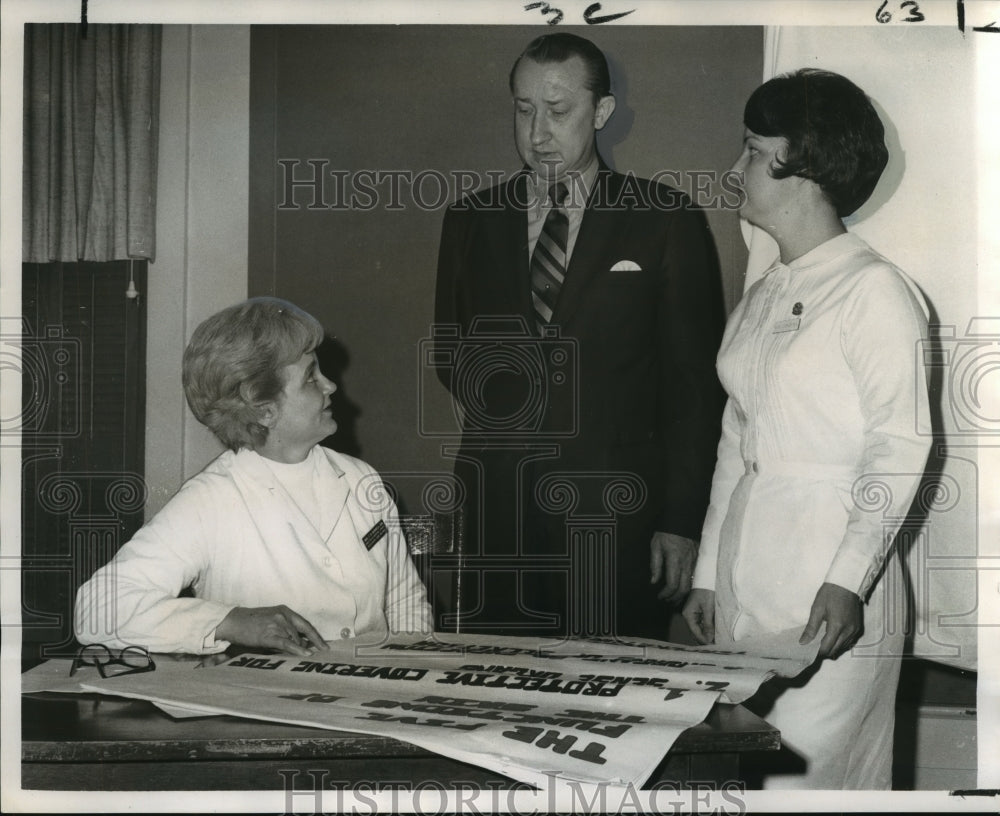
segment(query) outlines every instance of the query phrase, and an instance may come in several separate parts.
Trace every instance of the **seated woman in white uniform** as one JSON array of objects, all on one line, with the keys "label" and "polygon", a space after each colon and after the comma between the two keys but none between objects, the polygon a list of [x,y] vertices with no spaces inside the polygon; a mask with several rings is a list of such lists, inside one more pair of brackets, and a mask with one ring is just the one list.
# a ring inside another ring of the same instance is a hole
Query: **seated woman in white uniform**
[{"label": "seated woman in white uniform", "polygon": [[[337,430],[329,405],[335,385],[320,373],[315,353],[325,334],[318,321],[292,304],[275,298],[255,298],[221,311],[198,326],[183,356],[183,385],[192,412],[228,449],[184,485],[168,504],[79,589],[75,607],[75,633],[81,644],[102,643],[114,647],[141,646],[153,652],[217,653],[235,644],[307,656],[331,640],[373,633],[430,631],[432,618],[424,586],[409,558],[395,507],[377,473],[366,463],[317,444]],[[180,596],[187,587],[193,597]]]},{"label": "seated woman in white uniform", "polygon": [[903,643],[903,582],[892,539],[915,495],[929,450],[929,409],[919,345],[926,332],[926,307],[918,288],[898,268],[845,228],[842,220],[868,200],[887,162],[883,125],[866,94],[841,75],[805,69],[769,80],[746,103],[744,149],[734,168],[743,174],[746,197],[740,214],[775,239],[781,256],[745,294],[729,319],[716,365],[728,396],[710,500],[685,617],[699,641],[731,644],[753,635],[804,627],[802,643],[821,637],[818,663],[794,681],[769,681],[748,705],[780,729],[783,743],[796,759],[783,773],[765,774],[764,787],[826,789],[890,787],[894,707]]}]

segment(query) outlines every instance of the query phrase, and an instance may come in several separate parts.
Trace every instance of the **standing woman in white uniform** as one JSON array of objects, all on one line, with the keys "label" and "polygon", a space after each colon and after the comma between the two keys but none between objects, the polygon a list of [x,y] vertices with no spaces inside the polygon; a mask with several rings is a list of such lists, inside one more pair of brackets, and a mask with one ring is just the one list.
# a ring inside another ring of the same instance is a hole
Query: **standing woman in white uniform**
[{"label": "standing woman in white uniform", "polygon": [[929,426],[927,393],[917,345],[926,332],[926,308],[919,290],[898,268],[844,228],[842,220],[868,200],[887,162],[883,126],[866,95],[844,76],[816,70],[802,70],[770,80],[752,94],[744,111],[744,148],[734,168],[743,174],[746,197],[740,215],[776,239],[781,256],[746,293],[729,320],[716,366],[728,395],[713,485],[691,592],[682,613],[700,643],[731,644],[749,636],[803,627],[802,643],[822,636],[817,663],[799,679],[768,682],[750,705],[781,731],[783,743],[795,755],[792,767],[764,777],[764,788],[887,789],[891,786],[894,704],[902,651],[904,594],[899,559],[890,543],[914,497],[926,460],[930,439],[916,431]]},{"label": "standing woman in white uniform", "polygon": [[228,449],[192,479],[103,567],[77,593],[74,630],[81,644],[100,643],[115,647],[140,646],[154,652],[218,653],[233,645],[270,648],[304,657],[329,641],[370,633],[431,631],[431,613],[424,587],[410,559],[395,507],[377,473],[365,463],[317,444],[337,430],[329,405],[335,385],[321,374],[315,352],[325,334],[317,320],[292,304],[276,298],[254,298],[226,309],[205,320],[195,331],[183,358],[184,393],[194,414]]}]

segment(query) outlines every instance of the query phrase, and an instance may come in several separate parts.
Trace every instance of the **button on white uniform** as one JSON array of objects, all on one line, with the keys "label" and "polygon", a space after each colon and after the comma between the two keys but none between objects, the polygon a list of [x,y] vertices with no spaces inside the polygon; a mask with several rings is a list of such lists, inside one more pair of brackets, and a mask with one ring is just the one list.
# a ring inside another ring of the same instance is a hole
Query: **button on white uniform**
[{"label": "button on white uniform", "polygon": [[343,627],[340,633],[342,638],[346,639],[351,637],[352,633],[350,627]]},{"label": "button on white uniform", "polygon": [[332,565],[333,561],[332,557],[328,557],[330,556],[324,558],[324,565],[328,567]]}]

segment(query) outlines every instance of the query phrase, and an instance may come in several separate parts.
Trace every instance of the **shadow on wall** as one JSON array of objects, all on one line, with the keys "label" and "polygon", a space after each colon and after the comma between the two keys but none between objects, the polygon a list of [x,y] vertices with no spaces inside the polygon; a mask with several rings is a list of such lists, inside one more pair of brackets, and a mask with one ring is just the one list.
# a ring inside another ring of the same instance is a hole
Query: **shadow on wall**
[{"label": "shadow on wall", "polygon": [[635,111],[628,106],[628,76],[622,62],[614,55],[605,50],[611,79],[611,88],[616,101],[616,106],[613,114],[603,129],[598,133],[597,142],[600,155],[612,170],[617,170],[614,154],[616,146],[625,142],[634,124]]},{"label": "shadow on wall", "polygon": [[849,228],[865,220],[879,209],[895,195],[905,172],[906,163],[905,154],[897,129],[885,110],[875,99],[870,99],[885,129],[884,141],[889,153],[888,161],[875,189],[867,201],[854,213],[844,219],[845,225]]},{"label": "shadow on wall", "polygon": [[348,398],[343,382],[343,375],[350,363],[350,356],[346,347],[339,341],[327,335],[316,351],[320,368],[326,377],[336,384],[337,389],[331,397],[332,414],[338,425],[336,433],[323,440],[322,445],[342,453],[361,458],[361,448],[357,435],[357,419],[361,414],[361,409]]}]

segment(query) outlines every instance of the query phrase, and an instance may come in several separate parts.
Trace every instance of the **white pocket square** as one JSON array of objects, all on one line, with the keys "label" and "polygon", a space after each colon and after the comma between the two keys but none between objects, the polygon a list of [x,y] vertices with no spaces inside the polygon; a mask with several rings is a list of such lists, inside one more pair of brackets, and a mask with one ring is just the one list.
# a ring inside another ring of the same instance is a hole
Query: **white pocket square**
[{"label": "white pocket square", "polygon": [[641,271],[641,267],[633,261],[629,260],[620,260],[611,267],[610,271],[614,272],[623,271]]}]

